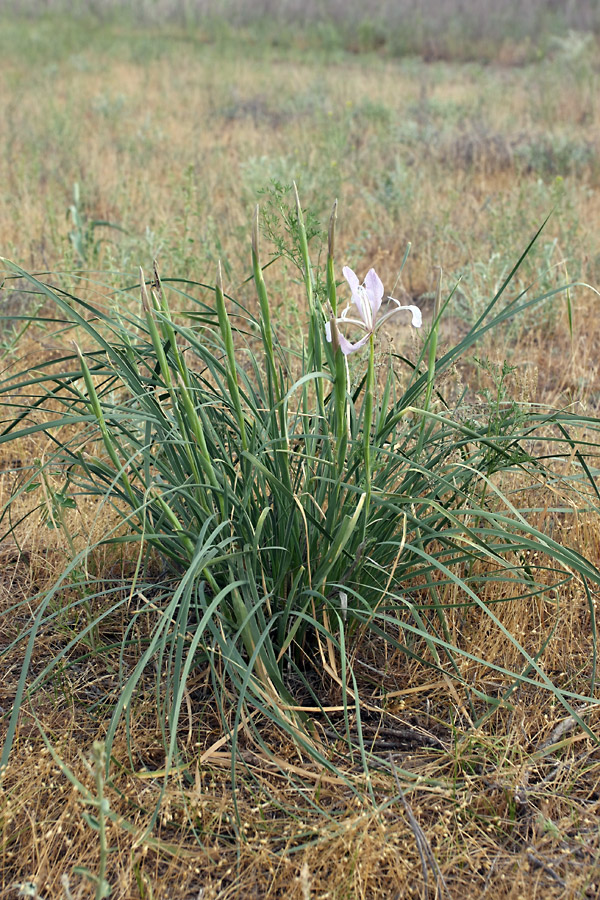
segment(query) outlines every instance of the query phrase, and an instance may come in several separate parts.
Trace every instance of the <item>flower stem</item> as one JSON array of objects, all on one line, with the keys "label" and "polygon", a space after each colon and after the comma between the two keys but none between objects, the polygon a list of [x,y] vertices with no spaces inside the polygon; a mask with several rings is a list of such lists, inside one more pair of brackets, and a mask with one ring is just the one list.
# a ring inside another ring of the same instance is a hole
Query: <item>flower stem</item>
[{"label": "flower stem", "polygon": [[366,534],[371,495],[372,456],[371,451],[371,433],[373,416],[374,394],[374,334],[371,333],[369,341],[369,359],[367,372],[363,427],[364,451],[365,491],[365,510],[363,522],[363,529]]}]

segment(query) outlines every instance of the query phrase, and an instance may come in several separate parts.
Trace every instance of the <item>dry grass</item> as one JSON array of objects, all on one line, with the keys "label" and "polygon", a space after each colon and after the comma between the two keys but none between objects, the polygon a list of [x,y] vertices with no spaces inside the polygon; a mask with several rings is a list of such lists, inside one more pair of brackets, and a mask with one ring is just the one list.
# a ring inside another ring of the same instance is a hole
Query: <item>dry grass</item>
[{"label": "dry grass", "polygon": [[[597,897],[598,886],[600,755],[597,748],[542,695],[522,689],[512,706],[474,731],[462,698],[447,679],[434,683],[416,667],[394,659],[388,668],[386,709],[364,732],[404,770],[420,777],[413,785],[403,775],[405,806],[391,777],[372,772],[373,804],[364,793],[364,779],[359,768],[347,763],[343,769],[358,795],[340,780],[320,772],[275,735],[263,734],[274,758],[268,756],[247,736],[236,794],[238,826],[232,801],[229,752],[207,702],[191,701],[180,742],[192,779],[171,775],[162,801],[159,821],[150,838],[143,835],[161,790],[162,741],[152,704],[141,700],[132,715],[135,759],[128,758],[124,736],[115,743],[107,795],[116,819],[109,827],[109,880],[117,897],[345,897],[435,897],[436,869],[428,864],[429,891],[425,887],[415,823],[446,887],[438,896],[543,897]],[[0,860],[5,896],[16,896],[14,883],[32,880],[43,897],[62,897],[62,879],[76,864],[98,870],[98,844],[83,818],[84,802],[47,750],[29,716],[24,715],[2,794],[4,836]],[[34,709],[57,755],[91,791],[94,785],[83,759],[103,727],[101,716],[86,713],[91,696],[110,693],[111,673],[66,669],[50,691],[38,693]],[[589,644],[581,629],[585,608],[580,597],[563,597],[561,621],[549,667],[567,668],[568,684],[576,688],[589,656]],[[545,613],[537,608],[510,610],[505,623],[533,632]],[[461,626],[465,640],[475,647],[490,643],[490,635],[476,618]],[[51,634],[38,647],[42,659],[61,640]],[[473,684],[490,694],[495,685],[473,673]],[[502,657],[504,647],[489,647],[490,657]],[[87,896],[77,891],[78,878],[70,875],[74,896]],[[3,690],[10,695],[12,677],[9,669]],[[365,684],[365,703],[372,706],[371,692]],[[587,722],[597,730],[597,711]],[[337,759],[335,741],[329,741],[332,758]]]},{"label": "dry grass", "polygon": [[[299,180],[304,203],[322,215],[338,195],[341,213],[338,258],[376,267],[392,285],[408,239],[415,247],[402,287],[426,307],[435,265],[464,278],[441,340],[453,340],[555,202],[560,203],[526,276],[551,286],[566,275],[598,282],[600,264],[596,237],[600,226],[598,70],[586,47],[526,69],[466,67],[293,53],[206,44],[182,33],[163,39],[118,29],[100,30],[90,41],[81,31],[10,23],[1,38],[0,109],[6,139],[0,159],[0,251],[34,269],[99,268],[126,272],[160,254],[163,271],[212,281],[217,256],[223,256],[232,290],[247,276],[247,221],[258,190],[272,178]],[[322,773],[277,734],[264,733],[268,757],[249,729],[244,735],[235,799],[230,782],[231,759],[202,672],[192,687],[179,741],[187,770],[161,780],[164,748],[152,696],[138,698],[130,716],[135,758],[129,757],[125,732],[115,742],[106,791],[110,806],[108,879],[117,898],[394,898],[398,897],[591,898],[600,896],[600,750],[544,693],[525,685],[478,728],[465,693],[404,656],[388,658],[376,644],[362,647],[364,670],[361,675],[368,739],[403,770],[401,784],[375,769],[369,790],[361,770],[318,722],[320,738],[346,773],[346,781]],[[86,763],[94,740],[104,735],[108,705],[118,687],[116,671],[96,657],[63,669],[25,708],[0,798],[0,897],[17,897],[19,885],[30,883],[47,899],[65,897],[64,875],[75,898],[91,895],[73,866],[99,870],[98,834],[85,821],[86,804],[66,773],[95,789]],[[518,367],[513,388],[530,402],[582,403],[597,411],[600,335],[594,299],[576,291],[573,342],[568,335],[565,306],[514,327],[500,348],[492,343],[485,350],[496,361],[509,355]],[[531,649],[556,626],[543,663],[559,685],[585,695],[589,690],[592,643],[586,595],[575,587],[565,595],[498,605],[501,621]],[[16,614],[2,618],[2,644],[11,641],[36,613],[32,598],[60,574],[68,558],[59,536],[32,517],[1,550],[0,610],[24,601]],[[515,649],[490,631],[487,617],[457,610],[452,625],[456,641],[506,665]],[[76,258],[66,214],[75,181],[81,185],[83,217],[120,223],[128,234],[93,229],[86,260]],[[543,524],[599,565],[597,522],[583,516]],[[0,450],[2,503],[25,464],[46,449],[34,442]],[[56,628],[41,636],[30,665],[34,673],[71,638],[74,624],[57,616]],[[274,279],[286,302],[278,312],[280,326],[303,314],[288,269],[279,263]],[[119,592],[127,591],[130,562],[99,556],[95,564]],[[22,648],[16,648],[3,673],[0,706],[7,713],[19,674]],[[500,689],[489,674],[466,660],[462,674],[473,687],[491,696]],[[48,354],[54,345],[47,335],[30,330],[18,353]],[[73,532],[83,542],[96,521],[91,505],[74,513]],[[106,619],[97,640],[112,643],[124,623]],[[13,317],[29,300],[14,291],[8,296]],[[150,836],[144,833],[163,788],[159,819]],[[35,722],[34,713],[59,761],[51,755]],[[326,686],[333,707],[339,699],[333,682]],[[597,708],[585,720],[598,733]],[[452,378],[475,377],[472,365]]]},{"label": "dry grass", "polygon": [[[558,244],[546,263],[557,268],[565,257],[571,274],[595,278],[599,269],[592,237],[599,220],[597,192],[598,124],[598,73],[592,65],[593,47],[525,69],[465,67],[347,57],[331,62],[323,55],[282,54],[250,45],[244,62],[233,45],[215,46],[182,34],[170,38],[105,29],[90,44],[80,44],[85,32],[66,30],[50,57],[45,47],[57,37],[47,21],[24,28],[9,25],[5,30],[1,92],[6,141],[0,164],[3,185],[0,241],[4,252],[27,266],[56,268],[73,261],[66,216],[75,182],[80,183],[82,212],[91,220],[109,220],[127,228],[127,236],[98,227],[94,239],[105,239],[85,263],[131,268],[159,253],[164,271],[212,278],[217,255],[223,255],[234,280],[247,274],[247,227],[256,192],[274,178],[299,181],[304,204],[324,216],[336,195],[340,203],[340,254],[377,262],[393,285],[407,240],[414,242],[407,287],[413,295],[431,289],[435,264],[454,274],[477,261],[496,275],[490,258],[499,255],[498,270],[516,255],[555,203],[559,206],[543,240]],[[36,66],[22,66],[33,54]]]}]

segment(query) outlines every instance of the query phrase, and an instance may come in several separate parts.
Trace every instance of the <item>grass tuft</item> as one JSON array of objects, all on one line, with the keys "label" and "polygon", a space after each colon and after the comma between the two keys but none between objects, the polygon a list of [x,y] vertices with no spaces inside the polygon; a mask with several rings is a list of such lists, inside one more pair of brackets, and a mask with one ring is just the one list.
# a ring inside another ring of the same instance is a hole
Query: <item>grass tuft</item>
[{"label": "grass tuft", "polygon": [[[148,672],[153,671],[164,753],[164,793],[171,771],[185,765],[179,741],[181,718],[193,682],[203,670],[224,732],[231,744],[232,780],[243,757],[240,742],[248,732],[259,744],[268,722],[327,772],[343,777],[323,743],[323,730],[343,743],[363,774],[390,764],[367,740],[362,716],[375,700],[366,698],[358,676],[368,646],[376,646],[378,657],[401,654],[418,666],[422,679],[447,679],[475,728],[511,704],[514,693],[526,687],[543,690],[593,740],[585,714],[596,704],[596,638],[593,595],[600,582],[594,563],[534,524],[538,514],[529,497],[545,484],[561,504],[544,506],[546,516],[582,515],[598,509],[595,452],[596,418],[504,400],[500,391],[474,421],[464,414],[463,396],[447,397],[437,381],[485,334],[548,298],[518,294],[507,302],[503,295],[536,241],[535,237],[465,338],[437,356],[438,329],[444,312],[441,275],[433,321],[416,359],[390,356],[376,372],[373,333],[368,352],[347,357],[325,338],[326,304],[335,308],[334,216],[330,222],[327,277],[314,277],[299,199],[295,221],[309,319],[307,343],[289,349],[272,327],[255,218],[251,259],[259,304],[259,318],[224,293],[220,266],[214,289],[158,276],[139,281],[141,301],[117,312],[52,287],[5,259],[7,270],[55,308],[60,330],[79,335],[75,350],[3,379],[0,390],[10,412],[0,437],[1,444],[43,434],[51,450],[18,483],[3,510],[4,539],[18,539],[11,512],[24,495],[46,494],[28,514],[47,505],[48,472],[61,475],[63,505],[83,505],[91,498],[112,510],[116,521],[102,537],[82,547],[50,589],[35,598],[35,617],[6,648],[25,645],[24,660],[1,760],[6,768],[24,703],[63,666],[78,665],[82,655],[105,655],[119,670],[106,737],[106,761],[122,722],[128,727],[148,692]],[[538,602],[549,607],[574,582],[586,591],[594,644],[585,693],[547,671],[544,660],[555,634],[557,616],[550,615],[537,635],[520,635],[504,622],[503,608]],[[110,546],[135,563],[130,591],[113,601],[89,561],[99,546]],[[70,621],[71,640],[32,676],[28,668],[40,634],[59,620]],[[463,635],[473,614],[485,619],[490,640],[506,647],[501,659],[469,644]],[[108,645],[96,639],[104,621],[121,615],[125,630]],[[473,670],[494,689],[475,686]],[[174,315],[172,299],[188,307]]]}]

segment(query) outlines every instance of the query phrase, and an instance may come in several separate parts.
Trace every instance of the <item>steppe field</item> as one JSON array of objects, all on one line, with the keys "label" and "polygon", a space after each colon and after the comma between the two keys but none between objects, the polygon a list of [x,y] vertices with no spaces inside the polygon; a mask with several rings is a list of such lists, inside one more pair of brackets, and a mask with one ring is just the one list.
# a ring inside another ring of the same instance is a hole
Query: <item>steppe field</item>
[{"label": "steppe field", "polygon": [[600,897],[600,698],[597,619],[600,568],[600,4],[508,0],[310,0],[0,0],[0,898],[186,900],[401,900],[549,900]]}]

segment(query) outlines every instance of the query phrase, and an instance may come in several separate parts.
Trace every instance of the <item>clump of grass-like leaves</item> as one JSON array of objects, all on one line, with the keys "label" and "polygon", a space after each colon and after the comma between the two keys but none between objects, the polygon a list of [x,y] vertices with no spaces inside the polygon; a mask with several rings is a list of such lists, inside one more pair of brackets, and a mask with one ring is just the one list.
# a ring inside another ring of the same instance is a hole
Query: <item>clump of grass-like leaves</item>
[{"label": "clump of grass-like leaves", "polygon": [[[108,747],[122,718],[127,717],[154,670],[168,769],[178,758],[177,725],[192,673],[209,668],[213,696],[235,750],[238,728],[271,720],[325,766],[332,766],[314,734],[314,710],[326,706],[324,680],[336,684],[344,714],[339,733],[351,743],[350,717],[358,726],[359,759],[370,763],[360,732],[361,697],[352,662],[363,635],[447,674],[460,684],[480,721],[524,682],[544,687],[585,727],[574,707],[594,697],[595,657],[590,668],[589,697],[577,696],[553,682],[543,669],[543,651],[552,637],[551,627],[533,651],[508,632],[489,599],[496,584],[498,599],[523,602],[577,578],[590,597],[590,628],[595,631],[591,593],[600,583],[600,574],[590,561],[533,527],[530,510],[517,507],[503,486],[518,476],[521,488],[559,477],[551,467],[561,455],[572,459],[573,471],[562,483],[588,508],[599,500],[588,458],[597,421],[570,413],[515,405],[489,411],[487,421],[470,422],[460,412],[462,397],[448,403],[437,388],[437,378],[486,332],[556,293],[532,299],[522,294],[493,312],[514,271],[460,344],[438,357],[437,338],[444,307],[440,297],[418,359],[395,358],[382,377],[375,371],[373,327],[362,352],[345,357],[336,340],[338,306],[334,268],[334,212],[330,225],[326,277],[317,282],[313,274],[300,203],[296,209],[297,237],[308,310],[308,337],[301,350],[287,348],[272,330],[268,295],[259,256],[258,213],[253,231],[252,264],[260,311],[257,318],[223,293],[220,271],[214,289],[202,284],[202,301],[189,283],[140,278],[141,303],[110,311],[48,286],[10,262],[6,268],[57,308],[62,328],[76,326],[79,343],[60,356],[2,381],[0,390],[6,402],[1,442],[44,433],[54,450],[17,488],[4,512],[7,533],[16,527],[9,514],[18,496],[42,484],[45,471],[62,472],[66,485],[56,496],[72,503],[91,496],[114,508],[121,524],[103,540],[123,545],[136,566],[131,591],[111,594],[109,583],[89,574],[83,591],[64,593],[77,571],[80,588],[88,548],[73,557],[62,578],[36,602],[34,622],[16,640],[26,643],[22,672],[3,752],[6,763],[23,699],[84,646],[86,652],[138,655],[133,665],[119,665],[120,690],[113,701]],[[513,668],[485,659],[485,648],[468,647],[453,636],[448,617],[457,608],[478,608],[517,650],[521,663]],[[71,613],[79,628],[57,656],[32,678],[27,671],[39,631]],[[499,690],[493,697],[467,684],[462,673],[465,659],[493,670]],[[94,641],[100,624],[118,611],[127,624],[109,648]],[[158,556],[164,563],[163,576],[154,578],[151,602],[131,602],[151,585],[149,563]],[[172,315],[169,300],[193,304],[187,312]]]}]

